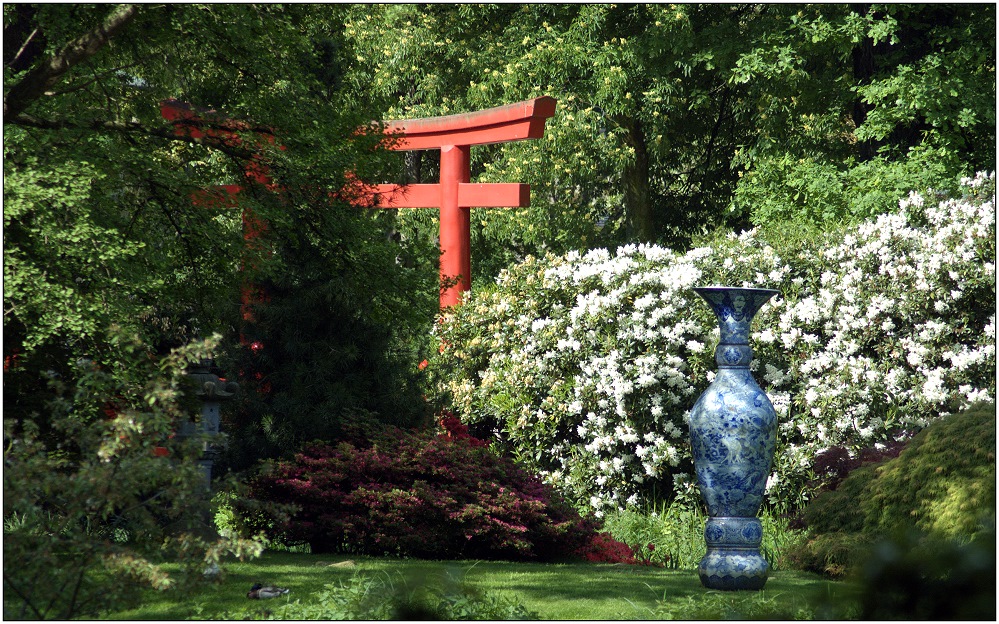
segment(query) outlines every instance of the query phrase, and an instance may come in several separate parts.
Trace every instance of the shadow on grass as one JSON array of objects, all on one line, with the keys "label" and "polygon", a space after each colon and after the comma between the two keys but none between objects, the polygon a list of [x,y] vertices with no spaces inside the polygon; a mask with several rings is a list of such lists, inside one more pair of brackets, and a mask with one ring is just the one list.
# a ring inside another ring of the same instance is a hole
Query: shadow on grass
[{"label": "shadow on grass", "polygon": [[466,580],[484,589],[514,596],[547,619],[746,619],[751,616],[790,618],[797,617],[846,616],[856,593],[846,584],[832,582],[812,574],[793,572],[774,572],[762,592],[729,592],[710,590],[703,587],[695,571],[661,569],[631,566],[590,565],[583,566],[538,566],[534,569],[511,569],[506,575],[498,576],[490,572],[480,577],[472,569],[467,573]]},{"label": "shadow on grass", "polygon": [[[325,586],[349,581],[355,574],[370,576],[383,575],[395,583],[411,587],[420,585],[437,586],[458,583],[495,595],[511,598],[544,619],[574,620],[643,619],[743,619],[775,615],[784,619],[796,615],[822,617],[813,605],[840,600],[849,593],[849,587],[808,573],[775,572],[762,592],[719,592],[703,589],[695,572],[639,566],[599,564],[539,564],[506,562],[444,561],[282,553],[267,553],[255,561],[227,563],[223,582],[205,583],[186,593],[176,591],[148,592],[140,608],[105,615],[105,619],[160,620],[237,618],[270,612],[274,607],[298,600],[307,604]],[[291,588],[290,596],[266,601],[249,600],[245,595],[255,582]]]}]

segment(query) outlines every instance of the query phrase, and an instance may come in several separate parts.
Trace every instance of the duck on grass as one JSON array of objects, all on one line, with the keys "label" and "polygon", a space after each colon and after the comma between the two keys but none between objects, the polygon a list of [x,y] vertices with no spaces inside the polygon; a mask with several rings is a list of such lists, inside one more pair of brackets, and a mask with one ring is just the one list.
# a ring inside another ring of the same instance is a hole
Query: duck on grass
[{"label": "duck on grass", "polygon": [[253,599],[266,599],[279,597],[287,594],[291,591],[288,589],[275,586],[265,586],[260,583],[255,583],[251,588],[247,595],[248,598]]}]

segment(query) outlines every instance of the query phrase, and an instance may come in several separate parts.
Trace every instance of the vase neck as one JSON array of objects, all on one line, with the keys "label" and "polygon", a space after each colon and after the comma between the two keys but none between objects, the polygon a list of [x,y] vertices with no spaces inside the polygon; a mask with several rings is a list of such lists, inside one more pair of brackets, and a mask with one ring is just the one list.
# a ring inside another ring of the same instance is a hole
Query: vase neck
[{"label": "vase neck", "polygon": [[718,319],[720,331],[720,345],[748,345],[751,321],[762,305],[779,291],[768,289],[716,287],[704,287],[692,289],[709,304]]},{"label": "vase neck", "polygon": [[746,344],[731,344],[719,343],[715,350],[715,362],[719,369],[732,368],[748,368],[754,354],[752,348]]}]

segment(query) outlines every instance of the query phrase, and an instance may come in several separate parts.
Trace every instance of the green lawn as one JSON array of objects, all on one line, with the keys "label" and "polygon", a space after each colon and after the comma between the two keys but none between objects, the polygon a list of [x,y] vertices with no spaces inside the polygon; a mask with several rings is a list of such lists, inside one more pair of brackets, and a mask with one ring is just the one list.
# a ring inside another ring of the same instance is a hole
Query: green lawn
[{"label": "green lawn", "polygon": [[[149,592],[142,608],[103,615],[104,619],[215,619],[273,612],[276,607],[296,601],[306,604],[318,602],[313,595],[329,584],[348,583],[357,575],[382,578],[393,588],[466,586],[500,598],[513,599],[543,619],[777,619],[849,617],[854,593],[851,585],[829,581],[815,575],[796,572],[773,572],[763,592],[720,592],[703,589],[695,572],[637,566],[602,564],[540,564],[474,561],[429,561],[405,559],[360,557],[337,557],[271,551],[253,562],[227,564],[225,582],[204,585],[189,591]],[[292,589],[288,597],[262,601],[249,600],[245,595],[253,583],[276,584]],[[384,602],[389,595],[373,597]]]}]

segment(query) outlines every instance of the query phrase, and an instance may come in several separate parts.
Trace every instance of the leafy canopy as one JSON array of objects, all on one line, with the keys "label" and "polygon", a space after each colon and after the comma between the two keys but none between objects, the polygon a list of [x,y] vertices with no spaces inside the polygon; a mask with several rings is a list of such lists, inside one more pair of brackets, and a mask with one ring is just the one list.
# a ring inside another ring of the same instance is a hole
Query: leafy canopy
[{"label": "leafy canopy", "polygon": [[[413,355],[399,346],[433,311],[433,287],[421,288],[420,276],[397,265],[392,244],[384,235],[389,217],[355,210],[331,192],[343,187],[347,170],[372,179],[384,168],[372,136],[354,132],[368,117],[364,99],[343,82],[341,8],[292,5],[140,5],[8,4],[4,6],[4,404],[5,460],[16,464],[5,484],[5,525],[18,526],[18,556],[30,557],[35,544],[45,545],[29,580],[9,578],[5,561],[5,589],[21,595],[30,618],[90,614],[106,605],[73,593],[73,583],[85,578],[88,595],[118,600],[99,572],[106,555],[147,556],[169,536],[188,535],[202,491],[194,454],[173,449],[179,472],[163,473],[163,459],[149,453],[198,410],[177,383],[190,359],[169,353],[219,333],[209,354],[235,374],[245,322],[240,310],[241,288],[249,282],[273,289],[274,314],[267,321],[263,344],[301,364],[271,384],[284,405],[245,413],[243,421],[223,422],[223,429],[317,435],[333,430],[307,427],[316,379],[328,389],[345,366],[368,374],[399,361],[398,371],[415,371]],[[329,411],[358,405],[385,409],[403,421],[419,409],[418,395],[400,390],[385,400],[372,385],[354,388],[340,381],[341,395]],[[160,104],[169,98],[192,105],[201,119],[196,132],[182,132],[162,118]],[[195,194],[220,184],[242,185],[236,202],[195,199]],[[268,223],[251,245],[244,243],[245,216]],[[143,528],[114,533],[121,519],[144,509]],[[245,172],[265,164],[273,185],[252,182]],[[210,543],[190,544],[194,560],[208,561]],[[276,433],[253,453],[276,452],[282,439]],[[68,572],[51,584],[43,583],[45,567]],[[333,318],[321,330],[302,323],[303,318]],[[136,541],[123,551],[109,537]],[[256,392],[253,378],[242,382],[245,393]],[[297,352],[282,342],[316,346]],[[149,388],[168,388],[168,395],[151,394]]]}]

